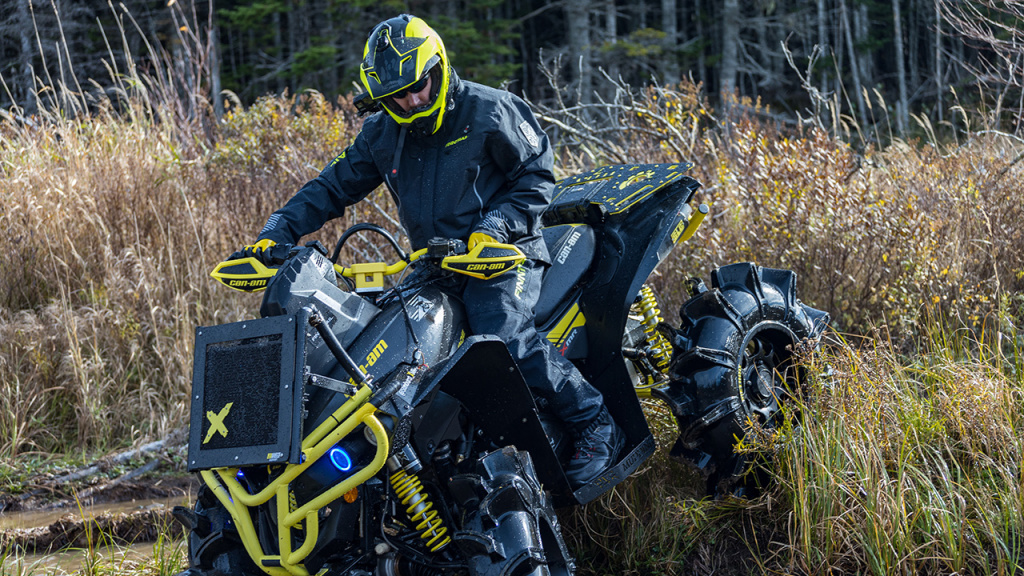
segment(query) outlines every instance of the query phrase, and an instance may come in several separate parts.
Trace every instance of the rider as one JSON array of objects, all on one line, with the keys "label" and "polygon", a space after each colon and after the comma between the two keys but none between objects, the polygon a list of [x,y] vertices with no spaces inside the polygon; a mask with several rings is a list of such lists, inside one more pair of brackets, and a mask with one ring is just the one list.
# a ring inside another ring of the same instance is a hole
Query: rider
[{"label": "rider", "polygon": [[478,334],[495,334],[505,342],[534,393],[543,398],[575,434],[575,450],[565,472],[574,486],[584,485],[614,463],[625,437],[604,406],[602,394],[583,378],[576,367],[539,336],[534,325],[534,308],[539,295],[543,270],[550,258],[540,232],[541,215],[551,200],[553,184],[553,155],[547,136],[526,104],[514,94],[461,80],[450,66],[441,37],[421,19],[403,14],[376,25],[365,45],[360,77],[369,96],[387,112],[370,115],[351,145],[268,219],[255,244],[243,248],[244,255],[268,259],[271,245],[296,243],[385,182],[398,208],[399,216],[414,249],[424,248],[432,237],[465,239],[470,250],[480,242],[514,242],[528,258],[516,271],[489,280],[465,279],[455,291],[465,304],[471,330]]}]

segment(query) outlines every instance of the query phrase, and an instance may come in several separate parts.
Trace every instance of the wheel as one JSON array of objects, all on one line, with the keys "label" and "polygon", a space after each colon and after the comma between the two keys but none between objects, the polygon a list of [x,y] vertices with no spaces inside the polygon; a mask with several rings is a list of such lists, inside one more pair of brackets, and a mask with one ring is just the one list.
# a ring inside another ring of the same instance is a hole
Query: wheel
[{"label": "wheel", "polygon": [[679,424],[680,435],[671,453],[693,463],[708,473],[708,491],[716,494],[731,490],[746,470],[747,459],[733,450],[753,424],[770,429],[775,426],[780,407],[799,377],[799,368],[793,365],[793,345],[807,339],[816,339],[824,332],[829,320],[828,314],[802,304],[796,297],[795,274],[790,271],[758,267],[751,263],[738,263],[717,269],[712,274],[712,289],[708,290],[700,281],[693,283],[695,295],[681,308],[682,323],[675,338],[669,385],[663,393]]},{"label": "wheel", "polygon": [[205,485],[200,488],[194,509],[177,506],[173,511],[174,518],[185,527],[188,535],[189,568],[176,576],[257,576],[264,574],[250,559],[232,522],[230,515]]},{"label": "wheel", "polygon": [[559,523],[548,496],[539,483],[529,454],[509,446],[482,456],[473,474],[461,474],[454,477],[448,487],[466,515],[462,527],[453,539],[467,560],[470,576],[572,576],[575,564],[562,537]]}]

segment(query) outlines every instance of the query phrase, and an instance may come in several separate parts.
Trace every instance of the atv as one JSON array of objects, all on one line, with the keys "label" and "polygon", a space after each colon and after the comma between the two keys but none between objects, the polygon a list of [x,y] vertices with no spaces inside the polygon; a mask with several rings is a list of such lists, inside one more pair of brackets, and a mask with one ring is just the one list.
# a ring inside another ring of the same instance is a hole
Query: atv
[{"label": "atv", "polygon": [[[537,330],[599,390],[628,440],[616,463],[589,484],[573,489],[563,473],[568,436],[540,399],[534,399],[503,342],[486,334],[469,334],[462,303],[440,288],[457,273],[486,279],[515,269],[524,257],[514,245],[483,242],[467,253],[461,240],[438,239],[408,255],[386,230],[362,223],[344,232],[330,257],[317,241],[298,248],[276,247],[279,266],[267,267],[254,257],[222,263],[212,274],[229,287],[248,291],[265,290],[259,319],[197,328],[187,463],[203,480],[194,508],[176,507],[175,516],[188,530],[189,575],[562,575],[574,574],[575,564],[561,533],[555,508],[589,503],[632,474],[656,449],[639,398],[657,398],[668,404],[681,432],[671,452],[705,470],[712,491],[736,482],[748,464],[733,448],[752,426],[772,427],[797,375],[793,345],[821,336],[829,316],[798,301],[794,273],[741,262],[713,271],[710,288],[694,278],[677,328],[665,323],[647,279],[677,244],[691,238],[710,209],[693,201],[700,184],[688,175],[691,164],[606,166],[559,182],[544,218],[543,235],[552,256],[536,309]],[[396,251],[396,262],[337,264],[343,245],[355,233],[376,233]],[[385,277],[400,274],[392,287],[385,289]]]}]

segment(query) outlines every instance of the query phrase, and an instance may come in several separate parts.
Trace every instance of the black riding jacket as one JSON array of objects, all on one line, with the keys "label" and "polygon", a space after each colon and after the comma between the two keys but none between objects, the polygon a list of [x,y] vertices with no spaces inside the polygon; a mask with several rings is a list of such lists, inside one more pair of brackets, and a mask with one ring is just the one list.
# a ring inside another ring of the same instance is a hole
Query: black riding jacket
[{"label": "black riding jacket", "polygon": [[387,185],[398,208],[399,218],[415,250],[425,247],[432,237],[467,239],[471,232],[485,232],[500,242],[516,243],[528,257],[547,262],[548,254],[540,233],[541,215],[550,202],[554,180],[553,156],[548,139],[528,106],[515,95],[471,82],[459,81],[453,71],[454,97],[439,132],[425,137],[402,127],[383,111],[368,118],[353,143],[270,218],[258,238],[294,244],[303,236],[320,229],[327,220],[342,216],[345,208],[364,198],[383,182]]}]

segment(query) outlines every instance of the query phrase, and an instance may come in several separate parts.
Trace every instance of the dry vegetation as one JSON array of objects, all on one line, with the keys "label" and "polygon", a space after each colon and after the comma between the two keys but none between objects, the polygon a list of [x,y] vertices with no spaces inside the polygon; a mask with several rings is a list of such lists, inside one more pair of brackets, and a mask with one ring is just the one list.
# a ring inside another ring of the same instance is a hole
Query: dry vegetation
[{"label": "dry vegetation", "polygon": [[[682,279],[740,259],[798,271],[800,298],[831,313],[841,334],[813,363],[790,425],[752,448],[771,455],[771,487],[756,500],[695,501],[697,479],[660,452],[647,469],[566,522],[585,570],[601,574],[751,573],[1008,574],[1021,572],[1024,430],[1024,345],[1015,328],[1024,317],[1024,169],[1019,138],[984,129],[986,120],[960,111],[959,130],[941,142],[924,124],[921,140],[875,148],[837,122],[783,127],[759,107],[735,103],[730,112],[710,110],[692,85],[670,90],[655,88],[576,117],[571,110],[545,110],[548,121],[559,121],[561,176],[601,162],[692,162],[712,214],[696,238],[679,249],[654,282],[668,311],[683,303]],[[359,128],[350,102],[327,103],[314,93],[297,98],[266,98],[244,110],[235,105],[216,127],[168,114],[139,100],[129,121],[102,104],[92,116],[46,115],[32,124],[0,122],[0,224],[8,245],[0,254],[0,457],[15,466],[24,453],[96,452],[162,435],[186,423],[193,328],[255,315],[259,298],[217,288],[207,272],[227,254],[253,238],[269,213],[343,148]],[[315,237],[330,245],[344,226],[368,219],[394,228],[385,194],[380,193]],[[599,143],[581,138],[583,121],[613,127],[620,139]],[[670,421],[655,426],[662,444],[672,442]],[[356,245],[354,258],[372,257],[373,247]]]}]

